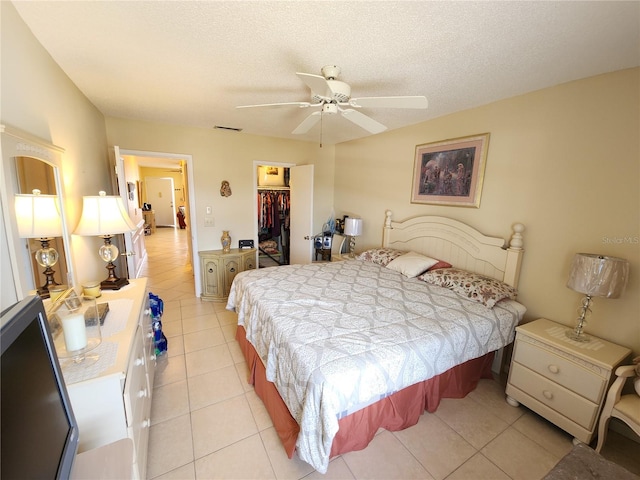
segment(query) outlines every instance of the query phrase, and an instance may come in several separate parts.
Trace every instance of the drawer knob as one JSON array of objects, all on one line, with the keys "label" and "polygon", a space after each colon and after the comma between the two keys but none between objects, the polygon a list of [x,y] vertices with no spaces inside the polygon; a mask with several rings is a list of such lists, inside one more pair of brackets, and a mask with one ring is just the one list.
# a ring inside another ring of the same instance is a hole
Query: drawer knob
[{"label": "drawer knob", "polygon": [[135,360],[135,366],[139,366],[144,365],[144,358],[140,357]]},{"label": "drawer knob", "polygon": [[235,272],[235,268],[230,268],[230,270],[228,270],[232,273]]},{"label": "drawer knob", "polygon": [[552,400],[553,398],[553,393],[547,390],[545,390],[542,392],[544,397],[549,400]]},{"label": "drawer knob", "polygon": [[548,370],[552,373],[555,374],[559,373],[560,370],[558,366],[553,364],[548,366]]},{"label": "drawer knob", "polygon": [[142,428],[148,428],[151,424],[150,419],[144,419],[146,420],[142,421],[142,425],[141,423]]},{"label": "drawer knob", "polygon": [[213,269],[211,268],[209,268],[208,271],[209,273],[213,273]]},{"label": "drawer knob", "polygon": [[147,396],[147,390],[145,389],[143,389],[138,392],[138,398],[143,398]]}]

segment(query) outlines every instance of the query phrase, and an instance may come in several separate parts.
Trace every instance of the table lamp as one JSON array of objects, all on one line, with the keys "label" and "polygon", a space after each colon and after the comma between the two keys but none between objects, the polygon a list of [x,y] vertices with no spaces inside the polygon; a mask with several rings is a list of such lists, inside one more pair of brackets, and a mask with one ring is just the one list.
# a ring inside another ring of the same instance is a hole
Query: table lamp
[{"label": "table lamp", "polygon": [[584,324],[587,316],[591,312],[590,308],[592,297],[617,298],[621,296],[624,291],[628,279],[629,265],[628,261],[620,258],[586,253],[578,253],[573,257],[567,287],[585,295],[579,310],[580,315],[575,329],[566,331],[566,335],[573,340],[581,342],[589,342],[589,337],[583,333]]},{"label": "table lamp", "polygon": [[355,241],[355,237],[362,235],[363,222],[361,218],[346,217],[344,225],[344,234],[350,237],[349,250],[349,257],[354,259]]},{"label": "table lamp", "polygon": [[43,298],[49,298],[50,293],[48,288],[59,284],[54,280],[54,271],[51,267],[57,263],[59,255],[55,249],[49,246],[49,241],[56,237],[62,237],[62,225],[59,207],[59,201],[57,195],[42,195],[40,190],[34,189],[32,194],[15,194],[15,209],[18,228],[18,233],[21,238],[39,238],[42,247],[35,254],[35,260],[44,269],[45,283],[37,289],[37,293]]},{"label": "table lamp", "polygon": [[107,263],[108,277],[101,282],[101,290],[117,290],[129,283],[126,278],[119,278],[115,272],[116,267],[113,262],[118,257],[119,251],[117,247],[111,243],[112,237],[116,234],[134,231],[136,227],[130,218],[120,196],[107,196],[104,191],[100,191],[98,196],[84,196],[82,215],[78,225],[73,233],[77,235],[88,236],[99,236],[104,239],[104,243],[99,250],[99,256]]}]

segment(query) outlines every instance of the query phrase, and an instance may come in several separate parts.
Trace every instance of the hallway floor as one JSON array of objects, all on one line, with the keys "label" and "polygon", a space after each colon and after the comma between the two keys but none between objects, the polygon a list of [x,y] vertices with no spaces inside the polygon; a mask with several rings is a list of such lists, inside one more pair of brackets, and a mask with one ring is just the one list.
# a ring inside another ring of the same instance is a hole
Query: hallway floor
[{"label": "hallway floor", "polygon": [[[505,403],[503,383],[492,380],[482,380],[476,390],[463,399],[444,399],[435,414],[425,413],[417,425],[400,432],[381,431],[366,449],[337,457],[331,461],[327,474],[321,475],[297,457],[288,460],[264,407],[246,380],[246,365],[235,340],[236,315],[225,310],[225,304],[205,302],[195,297],[193,271],[188,263],[187,230],[159,228],[153,235],[145,237],[148,259],[143,275],[148,277],[149,291],[160,296],[164,302],[163,330],[168,339],[168,354],[158,359],[153,397],[148,458],[147,478],[160,479],[363,479],[368,478],[395,479],[541,479],[572,447],[571,436],[524,407],[514,408]],[[602,454],[640,476],[640,445],[611,430]]]}]

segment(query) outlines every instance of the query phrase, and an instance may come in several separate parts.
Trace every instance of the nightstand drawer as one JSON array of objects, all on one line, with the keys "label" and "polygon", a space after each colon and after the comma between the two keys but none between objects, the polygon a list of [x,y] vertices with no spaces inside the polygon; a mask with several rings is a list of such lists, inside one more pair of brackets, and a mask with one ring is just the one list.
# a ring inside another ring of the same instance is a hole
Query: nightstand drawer
[{"label": "nightstand drawer", "polygon": [[591,430],[595,422],[599,405],[588,401],[584,398],[566,389],[516,362],[511,365],[510,384],[523,391],[535,399],[586,429]]},{"label": "nightstand drawer", "polygon": [[516,361],[555,383],[557,383],[594,403],[599,403],[606,387],[606,380],[589,370],[538,345],[533,345],[524,338],[516,341],[514,357]]}]

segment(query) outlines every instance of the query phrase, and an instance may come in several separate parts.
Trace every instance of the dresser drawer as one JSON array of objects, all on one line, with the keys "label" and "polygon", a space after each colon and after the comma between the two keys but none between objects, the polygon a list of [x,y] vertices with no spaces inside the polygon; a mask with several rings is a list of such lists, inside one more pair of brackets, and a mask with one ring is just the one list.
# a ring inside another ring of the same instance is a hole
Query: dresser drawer
[{"label": "dresser drawer", "polygon": [[563,387],[516,362],[512,363],[509,383],[516,388],[521,390],[540,402],[586,429],[591,430],[595,422],[599,407],[599,403],[593,403]]},{"label": "dresser drawer", "polygon": [[137,463],[137,470],[140,480],[146,479],[146,465],[145,461],[147,456],[150,422],[149,414],[147,413],[150,409],[150,398],[147,397],[142,403],[148,404],[149,408],[137,409],[135,416],[132,420],[132,424],[128,429],[128,436],[133,439],[134,447],[134,463]]},{"label": "dresser drawer", "polygon": [[607,385],[606,379],[587,369],[557,354],[538,345],[534,345],[522,339],[517,339],[514,354],[514,361],[523,365],[553,382],[557,383],[591,401],[599,404]]},{"label": "dresser drawer", "polygon": [[132,358],[128,369],[124,391],[124,400],[127,419],[127,424],[130,428],[134,423],[134,420],[144,415],[145,400],[151,395],[148,388],[145,364],[146,360],[141,335],[141,330],[139,327],[136,332],[133,345]]}]

